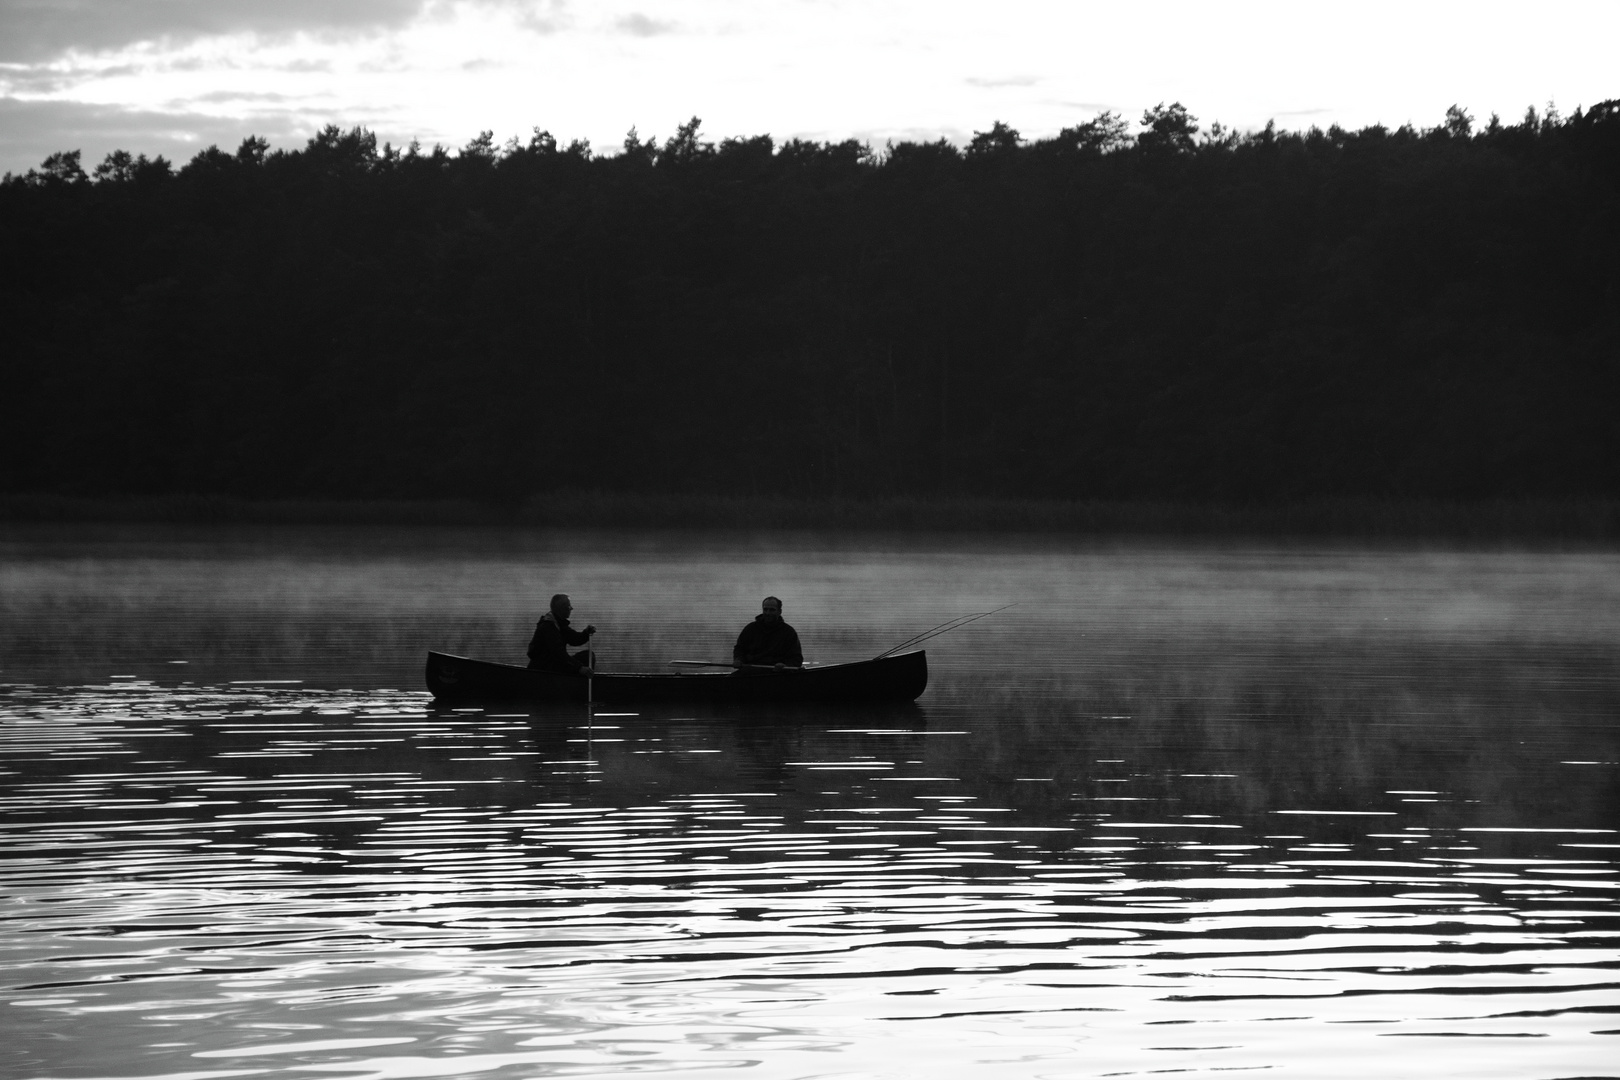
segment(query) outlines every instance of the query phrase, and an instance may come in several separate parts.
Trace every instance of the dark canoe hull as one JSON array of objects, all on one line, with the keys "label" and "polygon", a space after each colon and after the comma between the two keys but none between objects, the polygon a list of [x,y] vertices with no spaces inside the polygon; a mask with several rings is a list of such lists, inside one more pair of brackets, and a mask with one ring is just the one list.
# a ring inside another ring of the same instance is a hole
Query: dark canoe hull
[{"label": "dark canoe hull", "polygon": [[600,704],[628,704],[648,702],[847,702],[914,701],[927,685],[926,653],[921,650],[873,660],[800,670],[739,673],[725,671],[660,674],[600,674],[591,679],[430,652],[425,673],[429,691],[440,701],[477,700],[506,700],[584,702],[589,698]]}]

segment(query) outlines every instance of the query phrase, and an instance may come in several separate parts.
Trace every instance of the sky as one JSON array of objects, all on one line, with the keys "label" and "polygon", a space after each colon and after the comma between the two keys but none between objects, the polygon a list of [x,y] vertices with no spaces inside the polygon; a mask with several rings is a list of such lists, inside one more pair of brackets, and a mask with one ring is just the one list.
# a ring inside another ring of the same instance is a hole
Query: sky
[{"label": "sky", "polygon": [[617,152],[630,128],[661,142],[695,115],[709,140],[735,136],[867,141],[878,151],[889,141],[948,139],[961,143],[1000,119],[1029,138],[1045,137],[1111,109],[1133,122],[1158,102],[1180,101],[1203,122],[1249,131],[1273,119],[1280,128],[1438,125],[1454,103],[1483,121],[1494,111],[1510,122],[1551,102],[1563,111],[1620,96],[1620,0],[1542,0],[1538,3],[1434,0],[1169,0],[1135,3],[1058,0],[0,0],[0,171],[22,173],[56,151],[81,149],[87,171],[115,148],[184,162],[211,144],[233,151],[249,134],[295,149],[326,124],[367,127],[382,141],[461,147],[487,129],[501,142],[544,128],[563,143],[586,138],[599,153]]}]

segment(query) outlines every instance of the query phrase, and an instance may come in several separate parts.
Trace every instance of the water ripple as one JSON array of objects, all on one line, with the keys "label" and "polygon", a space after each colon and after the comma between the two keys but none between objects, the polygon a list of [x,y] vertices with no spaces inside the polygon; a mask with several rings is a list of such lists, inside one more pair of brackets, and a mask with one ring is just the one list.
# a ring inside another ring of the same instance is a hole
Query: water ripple
[{"label": "water ripple", "polygon": [[[590,717],[583,710],[435,709],[420,691],[364,691],[265,681],[180,684],[148,677],[0,687],[0,912],[6,1076],[178,1078],[317,1072],[376,1078],[737,1072],[763,1077],[967,1075],[1057,1077],[1261,1070],[1275,1076],[1591,1076],[1611,1072],[1620,974],[1620,845],[1612,805],[1620,770],[1619,679],[1581,650],[1463,662],[1402,644],[1358,659],[1383,665],[1351,678],[1332,640],[1304,658],[1268,637],[1244,665],[1187,652],[1155,666],[1119,654],[1018,697],[948,683],[915,710],[787,716],[653,709]],[[1042,614],[1013,640],[984,647],[988,667],[1013,664],[1056,616]]]}]

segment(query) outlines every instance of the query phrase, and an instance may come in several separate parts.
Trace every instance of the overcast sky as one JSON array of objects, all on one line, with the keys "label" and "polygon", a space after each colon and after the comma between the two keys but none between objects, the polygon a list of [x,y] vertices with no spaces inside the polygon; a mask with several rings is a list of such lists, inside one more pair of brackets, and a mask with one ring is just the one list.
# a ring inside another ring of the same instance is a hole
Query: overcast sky
[{"label": "overcast sky", "polygon": [[1093,3],[1086,0],[148,0],[0,0],[0,171],[22,172],[56,150],[82,149],[87,170],[114,148],[184,161],[211,143],[232,150],[250,133],[293,148],[326,123],[367,126],[382,140],[461,146],[487,128],[501,141],[544,127],[560,140],[589,139],[598,151],[616,151],[629,127],[661,140],[695,114],[709,138],[753,134],[835,140],[965,139],[999,118],[1029,137],[1045,136],[1112,108],[1134,121],[1154,103],[1179,100],[1202,120],[1247,130],[1273,119],[1282,127],[1438,124],[1454,102],[1483,120],[1493,111],[1512,121],[1552,100],[1564,111],[1620,95],[1620,0],[1543,0],[1539,3],[1227,0]]}]

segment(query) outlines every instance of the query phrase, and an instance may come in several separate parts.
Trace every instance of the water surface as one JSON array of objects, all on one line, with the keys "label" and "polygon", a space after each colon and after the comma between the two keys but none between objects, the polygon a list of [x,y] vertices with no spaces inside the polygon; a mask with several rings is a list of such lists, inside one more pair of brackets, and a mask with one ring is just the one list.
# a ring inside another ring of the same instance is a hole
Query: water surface
[{"label": "water surface", "polygon": [[[1608,554],[1062,544],[1057,541],[288,529],[10,529],[0,552],[0,848],[4,852],[0,1072],[9,1077],[420,1076],[1078,1077],[1257,1072],[1280,1077],[1562,1077],[1619,1075],[1620,559]],[[932,685],[915,706],[877,709],[435,708],[420,686],[426,648],[517,661],[546,596],[562,588],[597,626],[609,668],[722,655],[767,591],[782,596],[813,660],[858,659],[955,615],[1016,601],[1013,609],[929,643]]]}]

